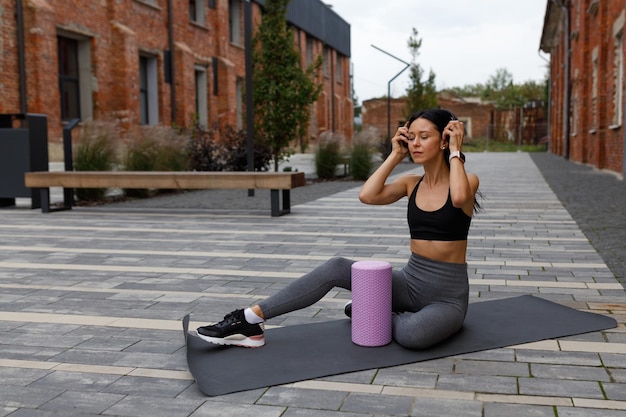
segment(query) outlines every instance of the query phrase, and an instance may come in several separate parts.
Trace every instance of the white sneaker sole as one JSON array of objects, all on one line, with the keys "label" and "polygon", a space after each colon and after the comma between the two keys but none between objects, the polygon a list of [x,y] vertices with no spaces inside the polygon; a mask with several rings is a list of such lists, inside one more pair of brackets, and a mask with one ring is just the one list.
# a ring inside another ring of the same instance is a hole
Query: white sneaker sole
[{"label": "white sneaker sole", "polygon": [[264,346],[265,342],[263,335],[259,336],[246,337],[242,336],[232,336],[229,338],[217,338],[203,335],[197,332],[196,331],[197,336],[203,340],[213,344],[224,345],[230,345],[234,346],[255,348]]}]

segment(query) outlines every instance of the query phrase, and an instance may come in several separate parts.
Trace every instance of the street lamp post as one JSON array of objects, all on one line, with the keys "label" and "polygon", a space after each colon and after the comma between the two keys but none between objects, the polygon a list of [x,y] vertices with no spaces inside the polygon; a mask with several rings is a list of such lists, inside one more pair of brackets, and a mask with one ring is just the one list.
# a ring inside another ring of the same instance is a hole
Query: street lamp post
[{"label": "street lamp post", "polygon": [[[380,48],[374,45],[370,45],[376,49],[406,65],[403,69],[392,78],[388,82],[387,87],[388,85],[387,92],[387,138],[389,139],[391,136],[391,126],[390,122],[391,112],[391,101],[390,90],[391,82],[395,80],[399,76],[411,65],[403,60]],[[391,149],[391,143],[389,142],[388,149],[389,153]]]},{"label": "street lamp post", "polygon": [[[250,0],[244,1],[244,35],[245,57],[245,71],[246,127],[247,159],[247,171],[254,171],[254,131],[253,84],[252,79],[253,75],[252,58],[252,6]],[[248,196],[253,197],[255,192],[254,189],[248,189]]]}]

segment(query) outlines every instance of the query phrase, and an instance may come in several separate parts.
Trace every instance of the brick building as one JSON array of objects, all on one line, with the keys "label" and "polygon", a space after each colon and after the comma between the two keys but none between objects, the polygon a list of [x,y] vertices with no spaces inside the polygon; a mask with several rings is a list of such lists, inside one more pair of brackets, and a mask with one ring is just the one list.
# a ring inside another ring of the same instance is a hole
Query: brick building
[{"label": "brick building", "polygon": [[379,136],[386,137],[388,129],[388,104],[390,109],[390,129],[392,136],[400,122],[406,120],[406,98],[392,98],[389,102],[387,98],[376,98],[362,101],[362,126],[363,130],[370,128],[374,128]]},{"label": "brick building", "polygon": [[466,137],[469,139],[489,136],[493,129],[490,128],[494,106],[481,100],[482,99],[471,97],[458,97],[444,92],[439,94],[438,99],[439,105],[443,108],[447,109],[454,113],[464,124],[466,132]]},{"label": "brick building", "polygon": [[[492,120],[493,105],[471,98],[462,98],[454,96],[445,92],[440,92],[438,95],[439,106],[453,112],[465,124],[467,137],[470,139],[474,137],[483,137],[487,134],[489,126]],[[375,128],[382,138],[387,136],[388,107],[387,98],[373,99],[362,102],[362,123],[363,129],[371,128]],[[396,98],[390,100],[390,116],[392,136],[400,121],[407,120],[406,98]]]},{"label": "brick building", "polygon": [[[244,0],[111,0],[91,1],[69,0],[0,0],[1,46],[0,113],[40,113],[48,115],[49,142],[60,142],[63,125],[70,119],[112,121],[126,128],[136,125],[172,124],[189,125],[196,116],[207,127],[244,126],[245,98]],[[311,138],[328,129],[351,137],[353,132],[353,111],[350,68],[350,25],[320,0],[292,0],[289,6],[287,20],[295,35],[304,66],[321,54],[325,62],[316,80],[323,84],[323,93],[313,109],[309,133]],[[252,5],[253,27],[259,27],[264,0],[253,0]]]},{"label": "brick building", "polygon": [[625,108],[624,56],[626,49],[624,39],[624,28],[626,20],[626,2],[609,0],[548,0],[540,44],[541,50],[550,54],[550,151],[580,163],[589,164],[600,169],[606,169],[622,175],[626,173],[625,154],[626,131],[624,127],[626,114]]},{"label": "brick building", "polygon": [[[459,97],[446,91],[440,91],[437,96],[439,107],[450,110],[465,124],[467,140],[483,138],[499,141],[509,141],[519,144],[530,144],[535,145],[542,142],[546,135],[547,126],[543,102],[538,101],[526,103],[524,107],[520,107],[503,110],[498,110],[493,104],[476,97]],[[380,137],[387,137],[388,103],[386,98],[364,100],[362,107],[362,129],[374,128]],[[390,105],[391,135],[395,132],[398,122],[406,119],[406,98],[390,99]]]}]

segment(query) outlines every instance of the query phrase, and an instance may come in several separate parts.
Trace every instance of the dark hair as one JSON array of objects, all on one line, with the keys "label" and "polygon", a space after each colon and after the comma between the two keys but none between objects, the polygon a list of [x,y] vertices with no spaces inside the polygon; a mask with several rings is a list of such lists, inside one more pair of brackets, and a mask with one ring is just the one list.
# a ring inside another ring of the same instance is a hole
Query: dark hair
[{"label": "dark hair", "polygon": [[[407,123],[407,128],[417,119],[425,119],[433,123],[441,136],[445,128],[451,120],[458,120],[458,118],[450,111],[443,109],[427,109],[414,113],[409,119]],[[450,154],[450,150],[449,147],[446,147],[443,153],[444,160],[449,169],[450,166],[449,158]],[[482,207],[478,201],[478,198],[475,198],[474,203],[474,211],[476,212],[480,211]],[[480,190],[477,189],[477,197],[484,198]]]},{"label": "dark hair", "polygon": [[[425,119],[433,123],[441,136],[445,128],[451,120],[458,120],[458,118],[450,111],[443,109],[427,109],[415,113],[409,118],[407,127],[411,125],[416,119]],[[449,160],[450,150],[447,146],[443,153],[444,161],[449,168]]]}]

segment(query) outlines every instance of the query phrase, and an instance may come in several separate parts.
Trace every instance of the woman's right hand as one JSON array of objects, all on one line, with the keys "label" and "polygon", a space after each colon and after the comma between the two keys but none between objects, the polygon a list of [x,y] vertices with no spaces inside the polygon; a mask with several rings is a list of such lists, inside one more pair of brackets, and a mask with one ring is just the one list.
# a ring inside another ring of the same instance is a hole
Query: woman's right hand
[{"label": "woman's right hand", "polygon": [[391,139],[392,148],[390,152],[400,154],[404,156],[409,152],[408,147],[409,143],[407,138],[408,134],[408,128],[405,126],[399,126],[395,134]]}]

